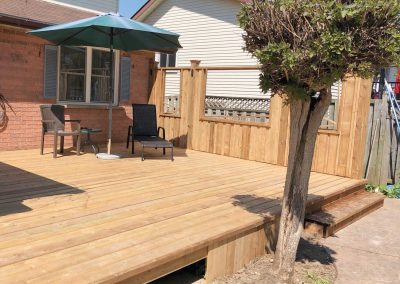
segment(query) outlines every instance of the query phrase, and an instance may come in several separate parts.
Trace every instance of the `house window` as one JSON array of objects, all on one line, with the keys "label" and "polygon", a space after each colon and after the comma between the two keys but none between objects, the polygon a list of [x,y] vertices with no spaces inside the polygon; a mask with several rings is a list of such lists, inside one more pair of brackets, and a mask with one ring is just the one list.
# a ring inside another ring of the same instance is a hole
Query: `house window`
[{"label": "house window", "polygon": [[112,99],[109,92],[110,88],[110,57],[109,53],[101,50],[93,50],[92,55],[92,62],[91,85],[91,91],[90,102],[109,103]]},{"label": "house window", "polygon": [[59,92],[59,100],[62,101],[85,102],[85,96],[86,68],[86,48],[68,47],[61,47],[60,62],[60,69]]},{"label": "house window", "polygon": [[[59,75],[58,98],[58,102],[81,103],[91,103],[95,104],[110,103],[117,104],[118,100],[118,84],[119,62],[118,52],[114,52],[112,71],[110,72],[110,55],[108,50],[88,47],[81,47],[61,46],[59,53]],[[114,95],[110,97],[110,83],[111,72],[113,72]]]},{"label": "house window", "polygon": [[176,67],[176,53],[171,54],[161,53],[160,53],[159,57],[160,67]]}]

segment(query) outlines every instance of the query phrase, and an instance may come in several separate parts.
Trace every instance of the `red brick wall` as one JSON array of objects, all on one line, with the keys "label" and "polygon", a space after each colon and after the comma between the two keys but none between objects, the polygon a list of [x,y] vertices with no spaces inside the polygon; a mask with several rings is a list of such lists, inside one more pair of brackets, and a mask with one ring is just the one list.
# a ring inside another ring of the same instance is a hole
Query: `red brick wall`
[{"label": "red brick wall", "polygon": [[[9,119],[7,126],[0,129],[0,151],[7,150],[36,148],[40,147],[41,123],[39,105],[55,103],[55,100],[43,99],[44,45],[45,41],[26,34],[26,30],[19,28],[0,24],[0,93],[7,98],[15,113],[8,110],[7,115]],[[141,52],[134,53],[124,53],[124,56],[131,56],[132,60],[131,94],[129,102],[121,102],[120,107],[113,110],[113,142],[125,142],[128,126],[132,120],[131,103],[147,103],[149,90],[150,69],[154,58],[153,54]],[[103,129],[103,133],[94,135],[93,139],[100,143],[106,143],[108,110],[104,109],[84,108],[67,108],[66,112],[67,118],[82,120],[81,126]],[[47,147],[52,145],[52,138],[50,135],[46,140]]]}]

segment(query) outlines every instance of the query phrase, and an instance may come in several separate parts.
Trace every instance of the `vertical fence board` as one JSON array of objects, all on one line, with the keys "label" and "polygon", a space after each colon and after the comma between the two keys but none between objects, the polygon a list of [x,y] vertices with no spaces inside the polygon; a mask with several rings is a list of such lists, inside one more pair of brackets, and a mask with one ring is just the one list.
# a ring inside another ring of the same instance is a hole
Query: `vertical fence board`
[{"label": "vertical fence board", "polygon": [[337,154],[338,145],[338,141],[339,139],[337,135],[329,135],[329,143],[327,151],[328,151],[326,164],[325,167],[324,171],[327,173],[331,174],[335,174],[335,169]]},{"label": "vertical fence board", "polygon": [[340,112],[339,128],[341,133],[339,141],[339,151],[338,155],[336,172],[337,175],[346,176],[349,156],[351,156],[349,152],[350,137],[351,125],[353,113],[354,96],[353,95],[355,91],[356,80],[352,79],[348,79],[345,83],[343,89],[343,94],[341,100],[339,112]]},{"label": "vertical fence board", "polygon": [[354,127],[352,130],[352,154],[351,163],[349,166],[349,177],[356,178],[364,175],[364,166],[361,162],[364,160],[364,156],[366,143],[366,137],[368,126],[368,121],[369,103],[372,90],[372,85],[369,81],[363,80],[358,79],[359,83],[359,88],[358,92],[354,95],[356,99],[357,103],[357,111],[355,116],[355,120],[353,123]]},{"label": "vertical fence board", "polygon": [[[190,149],[281,165],[287,165],[289,133],[289,108],[284,103],[284,99],[278,96],[273,96],[270,102],[270,113],[269,122],[256,124],[248,122],[224,121],[204,116],[205,98],[208,68],[199,66],[199,62],[193,60],[191,68],[179,68],[181,73],[180,92],[180,108],[179,115],[172,117],[164,117],[161,111],[165,90],[165,69],[157,69],[153,86],[148,102],[156,104],[160,115],[159,123],[167,129],[167,136],[174,141],[176,145]],[[337,116],[338,126],[336,130],[324,130],[319,132],[317,141],[313,166],[313,170],[320,172],[355,178],[362,178],[364,170],[364,149],[365,139],[368,128],[367,114],[371,87],[371,81],[358,78],[350,78],[343,83],[343,89],[339,104],[339,110],[332,115]],[[398,151],[395,152],[396,158],[392,158],[392,168],[400,162],[397,158]]]},{"label": "vertical fence board", "polygon": [[398,183],[400,176],[399,145],[398,136],[396,132],[395,123],[390,117],[387,99],[387,95],[382,98],[384,99],[377,99],[371,100],[369,112],[369,124],[367,130],[367,140],[365,152],[365,174],[370,183],[375,184]]}]

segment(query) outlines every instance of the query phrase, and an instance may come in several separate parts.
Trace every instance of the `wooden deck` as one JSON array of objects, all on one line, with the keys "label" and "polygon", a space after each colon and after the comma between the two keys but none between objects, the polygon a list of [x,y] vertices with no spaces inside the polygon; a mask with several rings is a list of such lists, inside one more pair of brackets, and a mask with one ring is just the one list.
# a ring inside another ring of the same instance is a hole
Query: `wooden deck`
[{"label": "wooden deck", "polygon": [[[0,283],[112,283],[130,278],[133,283],[141,283],[160,276],[196,260],[206,257],[211,245],[271,221],[279,214],[279,199],[282,195],[286,168],[267,164],[189,150],[177,149],[174,163],[163,157],[151,150],[147,155],[152,157],[143,162],[137,157],[131,158],[123,148],[118,147],[124,154],[123,159],[112,161],[97,160],[92,153],[78,157],[72,154],[52,160],[51,153],[41,156],[38,150],[31,150],[0,153]],[[310,202],[319,202],[349,188],[359,186],[363,181],[317,173],[312,173],[310,185]]]}]

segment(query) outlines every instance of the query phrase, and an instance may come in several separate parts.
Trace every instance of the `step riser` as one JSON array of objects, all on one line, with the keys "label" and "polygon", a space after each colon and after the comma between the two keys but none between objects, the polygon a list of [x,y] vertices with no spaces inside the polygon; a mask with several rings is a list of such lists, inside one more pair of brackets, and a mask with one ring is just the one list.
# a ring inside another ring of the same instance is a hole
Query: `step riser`
[{"label": "step riser", "polygon": [[361,210],[352,214],[352,215],[336,224],[332,225],[322,224],[318,222],[309,220],[305,221],[305,232],[309,234],[313,235],[317,237],[322,237],[326,238],[332,235],[338,231],[346,227],[356,221],[378,209],[382,207],[384,203],[384,199],[382,199],[377,201],[370,204]]},{"label": "step riser", "polygon": [[382,200],[372,204],[368,207],[352,216],[352,218],[347,219],[333,226],[328,227],[325,231],[324,238],[331,236],[335,233],[344,228],[348,226],[367,215],[382,207],[384,203],[384,200]]}]

